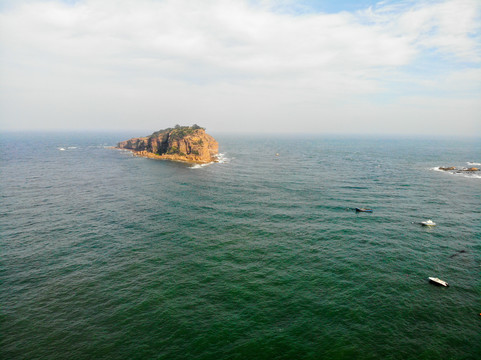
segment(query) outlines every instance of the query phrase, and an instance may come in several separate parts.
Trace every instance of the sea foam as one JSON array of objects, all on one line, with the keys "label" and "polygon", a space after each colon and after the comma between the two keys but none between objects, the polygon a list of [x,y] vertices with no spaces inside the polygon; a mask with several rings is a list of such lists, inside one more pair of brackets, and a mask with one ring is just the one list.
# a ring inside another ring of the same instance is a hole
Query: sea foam
[{"label": "sea foam", "polygon": [[213,164],[222,164],[227,163],[231,160],[224,155],[226,154],[220,153],[216,155],[215,154],[216,161],[203,164],[196,164],[190,167],[190,169],[200,169]]},{"label": "sea foam", "polygon": [[188,168],[193,169],[200,169],[204,167],[208,166],[212,164],[214,164],[214,162],[209,162],[211,163],[200,164],[196,164]]},{"label": "sea foam", "polygon": [[224,153],[220,153],[216,155],[217,161],[219,163],[226,163],[230,162],[230,159],[226,157]]}]

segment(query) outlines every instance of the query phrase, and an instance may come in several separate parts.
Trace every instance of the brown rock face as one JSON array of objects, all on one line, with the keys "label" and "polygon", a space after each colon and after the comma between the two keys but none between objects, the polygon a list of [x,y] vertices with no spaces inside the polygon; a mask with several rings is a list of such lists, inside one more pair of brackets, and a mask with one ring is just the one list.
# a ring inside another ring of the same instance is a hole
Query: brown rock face
[{"label": "brown rock face", "polygon": [[204,129],[195,125],[192,127],[182,127],[178,126],[156,132],[149,136],[138,138],[134,138],[124,141],[118,143],[117,147],[121,149],[127,149],[132,151],[137,155],[151,158],[164,159],[197,163],[209,163],[217,160],[216,156],[218,153],[218,143],[214,138],[206,133]]}]

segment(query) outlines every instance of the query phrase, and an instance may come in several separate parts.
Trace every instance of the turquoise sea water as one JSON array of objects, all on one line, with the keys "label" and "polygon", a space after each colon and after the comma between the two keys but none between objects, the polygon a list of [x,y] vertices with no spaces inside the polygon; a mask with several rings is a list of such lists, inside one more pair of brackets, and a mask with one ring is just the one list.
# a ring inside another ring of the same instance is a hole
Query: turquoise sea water
[{"label": "turquoise sea water", "polygon": [[[440,166],[468,167],[481,162],[481,140],[449,140],[215,135],[220,144],[223,162],[202,167],[134,157],[128,152],[105,148],[133,134],[2,134],[0,138],[1,172],[0,357],[6,359],[481,359],[481,176],[435,171]],[[435,287],[426,280],[433,275],[451,283],[449,288]],[[375,212],[357,214],[348,208],[371,206]],[[417,223],[431,218],[438,226],[426,229]]]}]

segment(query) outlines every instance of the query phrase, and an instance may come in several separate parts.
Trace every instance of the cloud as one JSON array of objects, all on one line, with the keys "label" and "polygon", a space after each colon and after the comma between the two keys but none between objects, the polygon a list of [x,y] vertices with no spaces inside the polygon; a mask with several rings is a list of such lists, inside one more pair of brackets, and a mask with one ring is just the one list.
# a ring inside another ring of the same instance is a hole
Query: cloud
[{"label": "cloud", "polygon": [[[424,97],[473,97],[471,109],[479,104],[472,95],[478,93],[480,58],[479,5],[475,0],[383,2],[363,11],[331,13],[297,11],[296,2],[287,2],[227,0],[146,0],[100,1],[87,0],[70,3],[55,1],[24,1],[0,11],[0,100],[2,128],[72,128],[159,127],[159,118],[168,123],[197,122],[222,130],[235,130],[251,126],[266,131],[275,123],[280,131],[289,131],[300,126],[311,131],[342,131],[347,127],[360,130],[353,116],[361,111],[371,112],[362,117],[364,128],[375,129],[372,112],[386,114],[385,99],[400,103],[415,90]],[[452,90],[440,95],[437,88],[450,85]],[[466,113],[467,127],[472,127],[474,115]],[[423,75],[419,69],[430,69],[429,75]],[[426,101],[427,106],[435,106],[436,101]],[[328,119],[338,119],[338,128]]]},{"label": "cloud", "polygon": [[124,61],[151,60],[157,63],[171,60],[180,61],[186,65],[194,63],[244,73],[258,73],[332,67],[337,66],[369,66],[400,65],[406,62],[412,53],[408,43],[402,38],[389,36],[381,31],[357,24],[354,17],[348,14],[321,14],[299,17],[273,13],[262,7],[249,7],[247,3],[236,1],[208,1],[200,3],[188,0],[164,1],[159,2],[140,0],[119,2],[103,1],[90,1],[73,6],[57,3],[35,3],[21,8],[12,14],[4,15],[2,20],[5,30],[13,30],[7,38],[11,43],[19,43],[60,58],[90,55],[92,60],[100,61],[117,56]]},{"label": "cloud", "polygon": [[390,34],[405,37],[413,47],[420,51],[427,49],[433,49],[445,55],[453,56],[463,61],[479,62],[481,58],[480,36],[481,24],[480,4],[475,0],[422,1],[406,1],[384,2],[381,7],[374,9],[370,8],[360,13],[366,19],[377,25],[386,29]]}]

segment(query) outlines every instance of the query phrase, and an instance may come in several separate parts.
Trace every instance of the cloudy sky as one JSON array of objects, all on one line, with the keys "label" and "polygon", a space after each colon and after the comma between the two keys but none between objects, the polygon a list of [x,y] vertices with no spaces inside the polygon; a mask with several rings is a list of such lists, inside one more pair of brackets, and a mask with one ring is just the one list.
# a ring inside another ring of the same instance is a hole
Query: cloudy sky
[{"label": "cloudy sky", "polygon": [[0,130],[139,130],[152,131],[177,124],[199,124],[214,132],[240,132],[477,135],[481,135],[481,0],[400,0],[396,1],[340,0],[67,0],[38,1],[0,0]]}]

